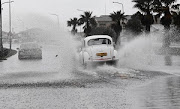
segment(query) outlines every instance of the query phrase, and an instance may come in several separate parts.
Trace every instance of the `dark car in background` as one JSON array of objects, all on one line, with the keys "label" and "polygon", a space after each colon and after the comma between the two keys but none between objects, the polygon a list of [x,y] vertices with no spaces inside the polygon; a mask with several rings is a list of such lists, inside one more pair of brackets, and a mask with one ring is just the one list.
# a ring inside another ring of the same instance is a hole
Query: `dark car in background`
[{"label": "dark car in background", "polygon": [[18,52],[18,58],[21,59],[42,59],[42,49],[40,48],[43,48],[36,43],[31,43],[33,42],[29,43],[25,43],[21,44]]}]

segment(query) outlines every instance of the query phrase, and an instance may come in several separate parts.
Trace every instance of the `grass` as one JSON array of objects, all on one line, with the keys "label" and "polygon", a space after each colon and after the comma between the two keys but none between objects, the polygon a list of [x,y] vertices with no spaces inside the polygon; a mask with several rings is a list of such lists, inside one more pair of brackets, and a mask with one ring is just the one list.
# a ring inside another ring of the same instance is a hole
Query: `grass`
[{"label": "grass", "polygon": [[7,48],[3,48],[4,54],[0,56],[0,60],[6,60],[7,58],[12,56],[16,54],[18,52],[15,50],[11,49],[11,50]]}]

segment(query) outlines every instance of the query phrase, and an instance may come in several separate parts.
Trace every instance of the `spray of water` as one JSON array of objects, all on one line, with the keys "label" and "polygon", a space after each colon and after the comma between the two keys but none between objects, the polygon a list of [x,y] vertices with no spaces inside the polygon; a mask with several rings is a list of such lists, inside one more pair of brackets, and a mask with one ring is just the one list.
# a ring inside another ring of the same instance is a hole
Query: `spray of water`
[{"label": "spray of water", "polygon": [[[81,44],[81,41],[79,36],[75,36],[68,32],[64,30],[66,29],[61,29],[64,27],[57,28],[56,26],[52,26],[57,24],[43,16],[39,16],[35,18],[41,19],[41,21],[46,21],[42,23],[42,22],[38,25],[37,26],[38,22],[37,22],[35,27],[41,29],[38,29],[38,34],[33,34],[34,38],[41,44],[42,44],[44,49],[53,48],[55,48],[55,51],[50,49],[48,53],[47,54],[49,54],[47,59],[42,58],[42,63],[45,59],[48,63],[45,63],[40,70],[44,69],[42,70],[45,72],[51,72],[51,70],[56,72],[60,72],[57,74],[53,74],[52,78],[56,80],[63,77],[67,78],[67,75],[71,77],[72,72],[83,72],[84,74],[95,75],[102,75],[106,74],[110,75],[114,75],[114,74],[126,72],[126,73],[131,72],[124,69],[121,69],[122,66],[127,67],[138,69],[142,68],[146,68],[151,65],[163,65],[163,59],[165,59],[161,56],[157,55],[156,51],[162,46],[162,33],[161,31],[152,33],[148,35],[144,35],[144,34],[133,40],[128,42],[118,51],[119,55],[119,59],[118,68],[116,68],[112,66],[103,65],[96,68],[87,69],[83,69],[79,62],[78,55],[79,57],[78,49]],[[49,80],[43,76],[42,80],[51,81]],[[49,77],[51,75],[48,75],[48,79]],[[54,47],[49,47],[49,46],[53,46]],[[49,25],[52,23],[53,25]],[[46,55],[46,54],[45,52],[44,55]],[[36,79],[39,80],[39,78]],[[32,22],[34,21],[29,21]]]},{"label": "spray of water", "polygon": [[163,39],[164,35],[166,34],[170,34],[171,30],[169,33],[164,33],[162,26],[159,27],[162,28],[153,32],[150,32],[150,34],[142,34],[130,41],[125,43],[122,48],[120,48],[118,52],[119,54],[119,67],[123,67],[144,70],[158,71],[162,71],[169,72],[169,69],[177,68],[174,66],[166,66],[165,63],[165,56],[162,54],[160,54],[162,49]]},{"label": "spray of water", "polygon": [[[9,73],[9,75],[4,75],[11,78],[11,74],[19,79],[18,76],[21,77],[21,75],[27,79],[29,76],[29,81],[34,80],[32,81],[37,80],[50,81],[55,79],[58,80],[62,78],[64,79],[68,79],[72,77],[72,72],[74,72],[78,67],[78,55],[77,50],[79,45],[81,44],[80,40],[76,39],[80,37],[79,36],[75,36],[71,34],[71,33],[64,29],[65,27],[61,26],[61,23],[58,29],[57,22],[52,20],[46,16],[41,15],[37,14],[31,14],[24,18],[22,21],[25,25],[25,26],[29,26],[23,31],[25,31],[27,36],[22,35],[22,38],[28,38],[28,37],[42,46],[42,60],[18,60],[17,56],[14,56],[11,63],[16,63],[15,65],[11,64],[9,64],[9,68],[5,68],[1,70],[6,74]],[[42,74],[46,75],[47,76],[42,76]],[[36,75],[37,77],[33,76],[31,75]],[[25,81],[25,78],[21,80]],[[27,71],[27,74],[23,74],[26,73]],[[47,79],[50,78],[50,80]],[[21,42],[24,43],[26,42]],[[14,47],[15,43],[13,46]],[[17,48],[12,48],[15,49]]]},{"label": "spray of water", "polygon": [[120,61],[119,62],[120,65],[133,66],[144,65],[148,65],[152,63],[152,59],[155,54],[156,54],[155,51],[156,49],[160,48],[161,43],[156,40],[156,38],[160,38],[158,34],[152,34],[146,35],[144,34],[140,36],[124,45],[119,51],[119,57]]}]

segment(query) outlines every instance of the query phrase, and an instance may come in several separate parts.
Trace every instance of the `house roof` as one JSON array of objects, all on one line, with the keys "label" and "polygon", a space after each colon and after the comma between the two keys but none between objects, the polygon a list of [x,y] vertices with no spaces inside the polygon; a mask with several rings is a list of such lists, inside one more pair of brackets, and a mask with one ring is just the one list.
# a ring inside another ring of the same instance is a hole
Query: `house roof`
[{"label": "house roof", "polygon": [[[111,17],[108,16],[110,15],[102,15],[99,17],[95,17],[96,21],[101,22],[111,22],[112,21]],[[126,15],[126,17],[124,17],[128,20],[132,18],[130,17],[133,15]]]}]

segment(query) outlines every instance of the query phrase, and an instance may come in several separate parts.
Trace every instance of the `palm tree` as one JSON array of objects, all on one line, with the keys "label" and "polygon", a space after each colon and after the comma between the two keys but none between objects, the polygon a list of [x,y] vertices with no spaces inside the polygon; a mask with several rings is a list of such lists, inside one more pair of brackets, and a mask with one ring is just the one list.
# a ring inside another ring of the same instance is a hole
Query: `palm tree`
[{"label": "palm tree", "polygon": [[[121,11],[116,11],[118,12],[114,12],[109,15],[110,18],[111,16],[112,21],[115,21],[113,22],[115,23],[111,24],[111,28],[115,31],[116,35],[115,43],[117,44],[118,39],[120,39],[119,36],[120,36],[120,32],[122,31],[121,21],[125,20],[126,19],[124,13],[121,13]],[[119,46],[120,44],[122,42],[119,42]]]},{"label": "palm tree", "polygon": [[162,7],[161,8],[164,14],[164,15],[161,20],[161,23],[164,25],[165,29],[170,29],[170,25],[172,22],[172,16],[170,12],[170,8],[171,4],[172,4],[177,0],[160,0],[161,4],[162,2]]},{"label": "palm tree", "polygon": [[139,11],[137,12],[131,16],[131,17],[130,21],[129,19],[126,25],[126,29],[129,34],[129,31],[133,33],[134,36],[136,36],[143,32],[142,29],[143,31],[143,26],[141,22],[142,15]]},{"label": "palm tree", "polygon": [[85,24],[85,26],[83,27],[85,35],[88,36],[91,31],[91,29],[96,27],[97,25],[97,23],[95,19],[95,16],[92,17],[92,12],[85,11],[83,15],[80,15],[80,19],[79,19],[81,23],[81,24]]},{"label": "palm tree", "polygon": [[145,25],[147,33],[148,32],[150,32],[150,27],[154,22],[153,17],[151,13],[152,9],[153,11],[153,6],[154,0],[132,0],[132,2],[136,2],[135,3],[134,7],[139,9],[139,10],[145,14],[142,18],[141,21],[143,25]]},{"label": "palm tree", "polygon": [[67,26],[73,26],[73,27],[71,31],[74,35],[77,31],[76,26],[80,24],[79,20],[75,17],[76,18],[71,19],[68,21],[67,22]]}]

